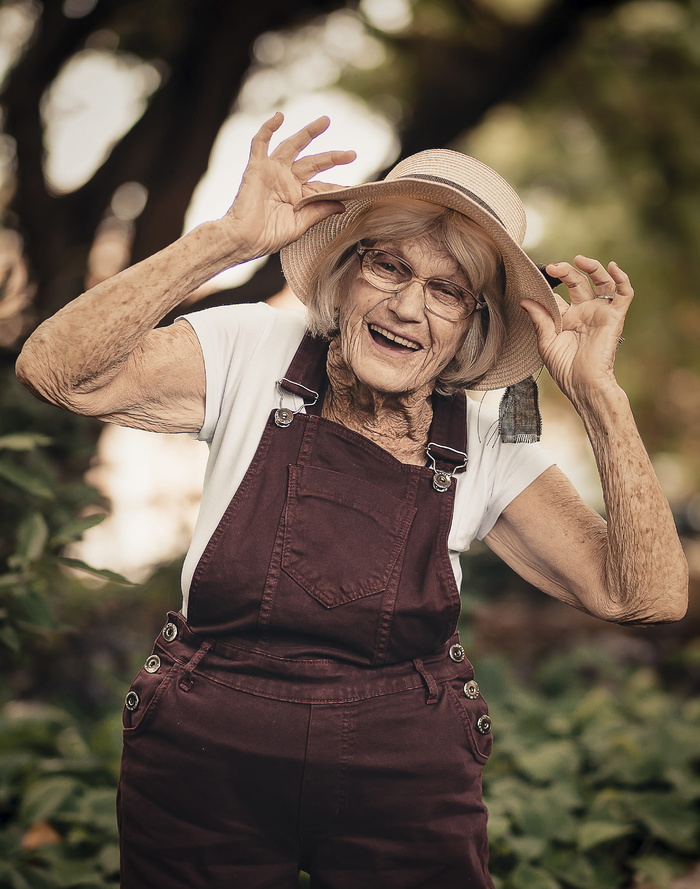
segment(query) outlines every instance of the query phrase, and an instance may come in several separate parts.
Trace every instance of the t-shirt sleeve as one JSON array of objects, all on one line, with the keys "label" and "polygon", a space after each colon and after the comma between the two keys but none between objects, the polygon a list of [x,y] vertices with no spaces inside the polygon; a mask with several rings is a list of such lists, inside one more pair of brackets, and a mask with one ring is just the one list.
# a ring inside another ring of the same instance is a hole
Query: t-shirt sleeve
[{"label": "t-shirt sleeve", "polygon": [[458,477],[454,516],[449,543],[450,549],[455,553],[467,551],[474,538],[482,539],[488,534],[505,508],[546,469],[554,462],[539,444],[508,444],[501,442],[498,432],[498,413],[495,408],[468,399],[468,462],[466,472]]},{"label": "t-shirt sleeve", "polygon": [[548,468],[554,463],[544,449],[538,443],[524,444],[505,444],[499,442],[497,459],[493,463],[490,481],[490,493],[482,519],[477,528],[476,537],[481,540],[490,532],[504,509]]},{"label": "t-shirt sleeve", "polygon": [[255,367],[256,357],[274,340],[277,352],[284,351],[285,342],[296,343],[304,326],[304,314],[274,309],[264,303],[216,307],[182,316],[195,330],[203,353],[206,381],[205,414],[203,425],[196,438],[203,441],[211,442],[224,409],[224,402],[229,399],[235,399],[243,387],[249,386],[251,369]]}]

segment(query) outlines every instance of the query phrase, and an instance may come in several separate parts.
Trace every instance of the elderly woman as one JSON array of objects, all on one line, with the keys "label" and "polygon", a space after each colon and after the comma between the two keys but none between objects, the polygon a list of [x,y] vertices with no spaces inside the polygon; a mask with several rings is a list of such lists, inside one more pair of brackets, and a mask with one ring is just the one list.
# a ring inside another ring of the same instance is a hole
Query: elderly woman
[{"label": "elderly woman", "polygon": [[[382,182],[344,189],[310,181],[315,174],[352,160],[352,151],[299,155],[329,124],[325,117],[268,150],[283,117],[277,114],[257,133],[239,193],[227,216],[197,228],[169,247],[84,294],[36,330],[19,359],[18,374],[31,391],[63,408],[146,430],[194,433],[211,446],[201,512],[183,574],[184,608],[169,619],[125,700],[125,743],[119,801],[124,889],[296,887],[300,867],[318,889],[491,887],[480,773],[492,747],[491,723],[470,663],[456,634],[459,611],[459,555],[477,536],[542,591],[604,620],[642,624],[678,619],[685,612],[687,571],[670,513],[613,372],[615,352],[633,292],[623,270],[582,256],[546,267],[568,287],[569,303],[554,295],[545,278],[522,251],[524,216],[519,198],[499,176],[476,160],[451,151],[426,151],[403,162]],[[581,416],[599,464],[608,524],[585,504],[535,443],[539,425],[532,375],[543,363]],[[282,249],[284,273],[307,308],[306,316],[261,305],[207,310],[155,331],[154,325],[199,285],[226,267]],[[465,397],[464,388],[486,390],[508,386],[499,421]]]}]

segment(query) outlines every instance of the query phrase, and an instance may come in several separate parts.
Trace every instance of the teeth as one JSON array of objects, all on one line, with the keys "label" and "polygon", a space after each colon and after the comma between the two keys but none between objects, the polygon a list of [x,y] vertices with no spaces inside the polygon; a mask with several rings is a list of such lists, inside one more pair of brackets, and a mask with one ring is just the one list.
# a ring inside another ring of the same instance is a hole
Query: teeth
[{"label": "teeth", "polygon": [[393,341],[402,346],[410,348],[414,350],[419,350],[421,347],[415,342],[408,340],[389,331],[375,324],[370,324],[369,327],[386,338]]}]

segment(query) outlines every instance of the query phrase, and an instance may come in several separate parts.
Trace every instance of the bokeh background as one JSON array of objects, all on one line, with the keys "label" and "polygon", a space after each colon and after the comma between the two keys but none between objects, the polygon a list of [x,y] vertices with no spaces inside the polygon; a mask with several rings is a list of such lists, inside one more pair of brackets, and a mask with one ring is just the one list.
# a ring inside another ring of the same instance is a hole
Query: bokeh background
[{"label": "bokeh background", "polygon": [[[473,154],[498,169],[523,195],[528,214],[527,251],[540,263],[584,253],[617,262],[631,274],[637,293],[616,363],[659,477],[672,505],[691,568],[691,608],[678,624],[646,629],[622,628],[592,620],[528,588],[480,545],[465,556],[463,633],[494,718],[496,750],[485,772],[494,880],[501,889],[689,889],[700,886],[700,604],[700,353],[700,2],[694,0],[339,0],[6,0],[0,3],[0,819],[0,889],[116,886],[118,863],[114,814],[121,702],[168,610],[179,606],[179,568],[197,508],[207,448],[183,436],[157,436],[71,416],[32,399],[13,378],[15,356],[34,327],[88,287],[164,246],[201,221],[223,214],[234,197],[254,131],[277,109],[285,112],[287,133],[324,113],[333,121],[321,145],[358,150],[358,160],[332,177],[343,185],[377,177],[401,157],[425,148],[448,147]],[[576,414],[542,374],[544,443],[590,503],[604,512],[592,458]],[[176,310],[270,299],[290,307],[277,256],[224,273]]]}]

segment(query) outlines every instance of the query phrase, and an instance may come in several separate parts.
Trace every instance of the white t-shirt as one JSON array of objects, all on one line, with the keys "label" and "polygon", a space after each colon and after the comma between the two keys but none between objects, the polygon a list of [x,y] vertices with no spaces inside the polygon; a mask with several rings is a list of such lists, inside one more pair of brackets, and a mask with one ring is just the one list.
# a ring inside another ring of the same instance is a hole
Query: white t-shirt
[{"label": "white t-shirt", "polygon": [[[206,377],[205,419],[197,439],[208,442],[210,450],[200,511],[182,573],[183,609],[186,614],[188,592],[194,570],[210,538],[252,461],[271,410],[280,406],[280,393],[275,383],[285,375],[305,331],[304,313],[275,309],[263,303],[207,309],[185,316],[197,335],[203,353]],[[448,542],[458,587],[461,581],[459,554],[467,550],[472,540],[486,536],[505,507],[552,463],[540,446],[532,444],[502,444],[497,433],[497,417],[494,411],[468,398],[467,422],[468,462],[466,471],[457,475],[454,515]],[[285,392],[282,398],[283,406],[296,410],[302,406],[301,398]]]}]

